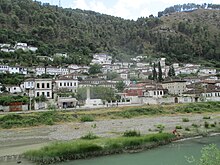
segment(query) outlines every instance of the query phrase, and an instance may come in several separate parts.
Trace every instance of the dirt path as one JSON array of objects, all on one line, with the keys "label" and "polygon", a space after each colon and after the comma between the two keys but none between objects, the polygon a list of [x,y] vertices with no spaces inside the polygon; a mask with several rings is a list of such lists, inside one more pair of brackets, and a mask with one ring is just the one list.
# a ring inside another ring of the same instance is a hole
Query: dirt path
[{"label": "dirt path", "polygon": [[[24,128],[5,130],[0,130],[0,156],[15,154],[20,154],[27,150],[32,149],[36,149],[56,140],[69,140],[79,138],[89,132],[92,132],[97,135],[103,137],[110,137],[121,136],[124,131],[133,129],[138,130],[142,133],[145,134],[154,132],[156,128],[155,125],[161,124],[165,126],[165,131],[171,132],[177,125],[181,125],[183,128],[188,127],[192,125],[192,123],[199,125],[203,125],[205,120],[204,121],[203,116],[211,116],[211,120],[207,121],[214,124],[214,120],[219,123],[220,119],[220,113],[216,114],[192,114],[161,116],[147,117],[143,117],[128,119],[119,119],[89,122],[83,123],[68,123],[50,126],[43,126],[31,128]],[[184,118],[188,118],[190,122],[183,122],[182,119]]]}]

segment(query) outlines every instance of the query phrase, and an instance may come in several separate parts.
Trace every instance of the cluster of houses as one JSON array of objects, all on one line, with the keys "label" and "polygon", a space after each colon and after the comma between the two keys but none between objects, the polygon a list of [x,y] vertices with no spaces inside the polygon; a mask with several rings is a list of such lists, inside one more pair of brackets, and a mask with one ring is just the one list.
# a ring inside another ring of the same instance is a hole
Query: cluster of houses
[{"label": "cluster of houses", "polygon": [[37,47],[31,46],[26,43],[16,43],[15,45],[7,44],[0,44],[0,51],[5,52],[15,52],[15,51],[20,49],[24,51],[30,51],[35,52],[39,49]]},{"label": "cluster of houses", "polygon": [[[166,79],[168,76],[168,72],[170,67],[165,64],[165,58],[158,59],[155,63],[160,61],[161,68],[165,81],[159,83],[147,78],[152,74],[153,68],[149,63],[141,63],[140,61],[128,63],[122,62],[118,62],[112,63],[112,57],[106,54],[95,54],[91,64],[97,64],[101,65],[101,71],[103,72],[92,76],[88,74],[89,66],[70,65],[66,68],[46,67],[27,68],[21,67],[13,67],[2,65],[0,65],[0,72],[17,73],[28,75],[30,71],[36,75],[49,74],[54,76],[54,78],[28,78],[19,86],[15,86],[5,85],[7,91],[11,93],[21,93],[32,98],[43,96],[49,100],[49,103],[61,108],[72,107],[76,106],[78,101],[74,97],[59,95],[60,92],[67,92],[77,93],[77,90],[82,87],[92,87],[100,86],[114,89],[121,98],[117,104],[161,104],[180,103],[206,101],[220,101],[220,81],[216,75],[217,73],[216,69],[210,68],[203,68],[199,65],[190,64],[186,64],[179,66],[179,64],[172,64],[176,75],[181,74],[187,74],[196,73],[198,76],[182,78],[183,79]],[[116,83],[122,82],[126,85],[123,91],[117,92]],[[41,109],[47,107],[46,103],[35,103],[34,109]],[[109,80],[107,75],[112,72],[117,73],[118,77]],[[139,79],[139,81],[132,81],[134,77]],[[91,106],[93,105],[90,100]]]}]

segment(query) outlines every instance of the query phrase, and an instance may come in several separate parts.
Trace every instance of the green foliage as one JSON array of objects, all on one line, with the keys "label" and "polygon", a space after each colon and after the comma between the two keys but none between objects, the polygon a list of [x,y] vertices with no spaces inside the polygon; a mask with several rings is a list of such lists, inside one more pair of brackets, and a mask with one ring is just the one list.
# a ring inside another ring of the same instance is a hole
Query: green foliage
[{"label": "green foliage", "polygon": [[123,92],[123,91],[126,86],[126,84],[122,81],[118,82],[117,82],[115,87],[119,92]]},{"label": "green foliage", "polygon": [[189,122],[189,119],[187,118],[183,118],[182,121],[185,122]]},{"label": "green foliage", "polygon": [[91,115],[83,115],[82,117],[81,115],[80,121],[83,122],[90,122],[94,121],[94,117]]},{"label": "green foliage", "polygon": [[91,132],[90,132],[84,136],[81,137],[81,139],[83,139],[90,140],[100,138],[98,136]]},{"label": "green foliage", "polygon": [[173,66],[172,64],[169,68],[168,75],[170,77],[175,77],[175,71]]},{"label": "green foliage", "polygon": [[58,114],[58,112],[54,111],[50,111],[46,112],[42,112],[33,114],[21,115],[23,114],[7,114],[0,118],[0,128],[4,128],[6,129],[18,127],[25,127],[41,125],[52,125],[57,122],[66,121],[70,121],[74,120],[74,118],[70,116],[66,115]]},{"label": "green foliage", "polygon": [[178,125],[174,128],[178,129],[182,129],[182,126]]},{"label": "green foliage", "polygon": [[8,74],[0,73],[0,84],[4,84],[15,85],[20,85],[24,80],[24,75],[16,74],[12,74],[6,73]]},{"label": "green foliage", "polygon": [[154,126],[158,129],[159,133],[162,133],[165,128],[165,126],[161,124],[159,124]]},{"label": "green foliage", "polygon": [[96,74],[101,73],[101,70],[102,66],[98,64],[93,64],[95,65],[91,65],[91,67],[90,67],[88,72],[90,73],[88,74]]},{"label": "green foliage", "polygon": [[191,131],[189,127],[187,127],[186,126],[185,131]]},{"label": "green foliage", "polygon": [[174,139],[174,135],[166,133],[162,133],[158,134],[152,134],[141,136],[128,137],[108,138],[89,139],[89,140],[84,139],[82,140],[77,140],[65,142],[59,142],[51,144],[38,150],[34,150],[24,153],[25,157],[31,160],[39,163],[42,164],[54,163],[60,161],[76,159],[88,157],[105,154],[106,152],[111,153],[116,153],[121,152],[125,149],[131,149],[131,150],[143,145],[143,146],[149,143],[155,142],[156,143],[165,142],[163,141],[169,142],[173,137]]},{"label": "green foliage", "polygon": [[162,76],[162,71],[160,62],[158,62],[158,81],[161,82],[163,81],[163,76],[162,78],[163,74]]},{"label": "green foliage", "polygon": [[203,119],[211,119],[211,117],[209,116],[204,116]]},{"label": "green foliage", "polygon": [[16,96],[12,96],[8,95],[9,96],[1,96],[0,99],[0,105],[6,106],[10,104],[11,103],[16,102],[20,102],[24,104],[27,104],[29,102],[29,98],[26,96],[19,96],[21,95]]},{"label": "green foliage", "polygon": [[210,144],[202,148],[201,152],[201,156],[199,160],[195,160],[193,156],[192,158],[194,159],[192,159],[193,161],[190,160],[189,162],[193,162],[197,164],[195,165],[219,165],[220,159],[220,149],[214,144]]},{"label": "green foliage", "polygon": [[[104,87],[90,87],[90,98],[93,99],[100,99],[109,101],[114,100],[115,100],[115,92],[112,88]],[[86,100],[86,94],[87,88],[85,87],[81,88],[78,88],[76,96],[77,100],[83,101],[81,100]]]},{"label": "green foliage", "polygon": [[[18,64],[27,66],[48,64],[56,66],[73,63],[78,64],[89,64],[92,57],[90,54],[107,52],[112,54],[114,60],[124,61],[128,60],[132,56],[152,54],[157,57],[166,55],[167,61],[186,62],[195,62],[195,59],[207,60],[217,67],[220,63],[218,62],[220,53],[219,46],[219,26],[214,22],[218,22],[219,12],[210,10],[207,17],[205,12],[204,16],[201,14],[188,13],[188,21],[181,17],[176,20],[171,17],[167,17],[171,20],[164,21],[164,19],[151,16],[148,18],[138,18],[137,21],[131,20],[127,20],[120,18],[85,10],[75,9],[64,9],[57,6],[44,5],[40,2],[29,0],[4,0],[0,5],[0,21],[1,25],[0,36],[0,43],[5,43],[26,42],[30,45],[36,46],[39,48],[36,53],[19,51],[15,53],[1,53],[0,56],[4,56],[3,60],[7,60],[12,64]],[[187,5],[178,5],[165,9],[159,16],[177,11],[180,12],[182,8],[186,9],[194,7],[199,9],[201,5]],[[35,57],[39,55],[43,55],[52,57],[55,52],[68,52],[70,57],[64,58],[59,58],[55,57],[53,61],[41,60]],[[208,4],[209,8],[218,9],[219,5]],[[165,30],[164,34],[164,27],[170,27]]]},{"label": "green foliage", "polygon": [[207,128],[211,127],[210,126],[210,125],[206,120],[204,123],[204,127]]},{"label": "green foliage", "polygon": [[124,132],[123,135],[125,137],[134,137],[141,136],[140,131],[132,130],[128,130]]}]

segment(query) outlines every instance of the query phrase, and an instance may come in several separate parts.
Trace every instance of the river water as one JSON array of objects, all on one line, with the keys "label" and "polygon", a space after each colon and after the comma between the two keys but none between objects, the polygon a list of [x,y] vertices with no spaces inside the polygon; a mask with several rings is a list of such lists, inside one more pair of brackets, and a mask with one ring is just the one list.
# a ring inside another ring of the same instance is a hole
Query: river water
[{"label": "river water", "polygon": [[[219,135],[217,136],[207,137],[203,138],[193,139],[177,142],[174,142],[168,145],[162,146],[159,147],[154,149],[145,151],[140,153],[130,154],[126,154],[116,155],[106,156],[95,158],[83,160],[78,160],[61,163],[57,163],[56,165],[189,165],[186,159],[186,157],[191,157],[192,155],[196,158],[198,159],[199,158],[201,154],[200,152],[202,148],[206,145],[211,144],[216,144],[220,149],[220,137]],[[0,163],[2,165],[14,165],[17,163],[14,161],[6,162],[2,161]],[[31,165],[32,163],[23,160],[21,164],[26,165]],[[193,163],[190,165],[194,165]]]}]

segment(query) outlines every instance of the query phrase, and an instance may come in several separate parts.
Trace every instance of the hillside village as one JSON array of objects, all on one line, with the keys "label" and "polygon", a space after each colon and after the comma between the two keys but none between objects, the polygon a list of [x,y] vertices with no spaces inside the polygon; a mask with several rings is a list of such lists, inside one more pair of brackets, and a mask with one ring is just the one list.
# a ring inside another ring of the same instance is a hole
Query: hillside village
[{"label": "hillside village", "polygon": [[[103,107],[136,104],[159,104],[182,103],[208,101],[220,101],[220,82],[216,68],[207,68],[197,64],[184,64],[174,63],[170,66],[166,65],[166,58],[155,59],[153,62],[143,62],[146,57],[138,56],[135,58],[131,58],[131,62],[124,62],[114,61],[111,55],[103,53],[101,54],[94,54],[91,62],[89,66],[85,66],[73,64],[63,67],[41,66],[29,67],[0,65],[0,74],[15,74],[24,75],[25,79],[20,85],[4,84],[0,84],[2,96],[7,95],[18,96],[25,96],[29,98],[29,102],[21,106],[20,110],[32,110],[45,109],[49,107],[60,108],[95,107]],[[114,91],[114,97],[107,100],[100,98],[91,98],[90,90],[95,87],[100,87]],[[8,52],[20,49],[24,51],[35,51],[39,48],[29,46],[25,43],[17,43],[13,48],[6,44],[0,44],[1,51]],[[81,99],[77,98],[78,90],[84,88],[85,99]],[[0,105],[0,110],[5,111],[10,111],[10,104],[6,105]],[[57,53],[54,55],[65,58],[69,55],[66,53]],[[160,81],[158,78],[160,73],[162,77]],[[96,69],[93,73],[91,68]],[[172,69],[174,73],[170,75]],[[156,73],[156,77],[152,74]]]}]

